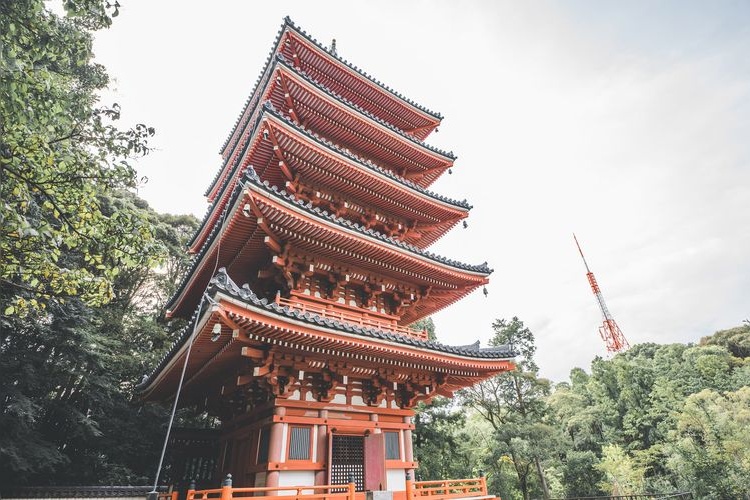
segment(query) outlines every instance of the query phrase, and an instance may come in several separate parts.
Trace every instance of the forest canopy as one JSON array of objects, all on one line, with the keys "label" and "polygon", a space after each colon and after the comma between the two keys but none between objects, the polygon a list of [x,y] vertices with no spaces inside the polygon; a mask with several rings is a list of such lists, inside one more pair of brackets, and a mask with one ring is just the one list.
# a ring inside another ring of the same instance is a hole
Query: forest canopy
[{"label": "forest canopy", "polygon": [[698,345],[672,344],[639,344],[609,360],[595,358],[588,372],[574,367],[569,380],[555,385],[539,377],[533,359],[533,336],[516,317],[512,321],[499,320],[493,325],[498,343],[514,338],[522,353],[517,371],[500,375],[462,393],[455,401],[439,400],[420,408],[414,444],[423,479],[476,475],[479,469],[487,471],[490,490],[506,499],[691,491],[695,498],[726,499],[744,498],[750,491],[750,387],[750,323],[702,338]]}]

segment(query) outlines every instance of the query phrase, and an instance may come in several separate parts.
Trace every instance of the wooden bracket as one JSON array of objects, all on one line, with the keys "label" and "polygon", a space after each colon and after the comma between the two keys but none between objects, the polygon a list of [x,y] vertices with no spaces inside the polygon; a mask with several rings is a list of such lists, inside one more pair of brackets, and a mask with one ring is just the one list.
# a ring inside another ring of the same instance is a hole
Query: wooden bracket
[{"label": "wooden bracket", "polygon": [[289,114],[293,119],[295,123],[300,124],[301,122],[299,115],[296,111],[286,80],[286,77],[282,71],[281,76],[281,84],[284,95],[285,101],[289,109]]}]

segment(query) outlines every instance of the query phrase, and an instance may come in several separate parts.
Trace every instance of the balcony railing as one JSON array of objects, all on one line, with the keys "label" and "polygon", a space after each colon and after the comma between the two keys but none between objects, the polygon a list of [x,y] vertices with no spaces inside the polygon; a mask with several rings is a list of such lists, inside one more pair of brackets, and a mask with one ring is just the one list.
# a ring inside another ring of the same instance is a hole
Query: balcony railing
[{"label": "balcony railing", "polygon": [[352,482],[342,485],[283,486],[271,487],[257,487],[235,488],[231,487],[231,476],[227,477],[221,488],[204,490],[188,490],[186,500],[225,500],[242,499],[252,497],[261,497],[266,500],[289,500],[293,499],[300,500],[355,500],[356,483]]},{"label": "balcony railing", "polygon": [[485,497],[489,498],[487,488],[485,476],[477,478],[452,480],[417,481],[412,483],[411,488],[409,484],[411,481],[407,480],[407,500],[415,499],[438,500],[447,499],[477,497]]},{"label": "balcony railing", "polygon": [[[187,492],[186,500],[223,500],[246,499],[250,497],[260,497],[267,500],[357,500],[357,494],[361,500],[362,493],[356,493],[356,484],[351,477],[349,484],[260,487],[232,488],[231,475],[228,475],[221,488],[202,490],[196,490],[192,487]],[[423,481],[415,482],[407,475],[405,486],[407,500],[438,500],[466,498],[491,500],[496,497],[487,494],[487,485],[484,477],[469,479],[430,481]]]},{"label": "balcony railing", "polygon": [[275,300],[278,305],[295,309],[304,313],[309,312],[325,318],[336,320],[343,323],[381,330],[424,340],[428,340],[428,335],[426,330],[419,330],[399,325],[392,321],[387,321],[373,317],[367,316],[367,313],[361,313],[349,312],[339,309],[334,306],[327,306],[319,305],[296,299],[287,299],[277,295]]}]

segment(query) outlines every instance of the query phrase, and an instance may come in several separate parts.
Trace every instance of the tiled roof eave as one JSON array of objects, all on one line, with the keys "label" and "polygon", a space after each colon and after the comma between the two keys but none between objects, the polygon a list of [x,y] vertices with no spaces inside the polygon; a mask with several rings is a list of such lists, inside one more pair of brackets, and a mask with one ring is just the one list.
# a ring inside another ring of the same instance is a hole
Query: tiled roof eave
[{"label": "tiled roof eave", "polygon": [[[449,355],[476,361],[510,360],[516,355],[510,346],[504,346],[481,349],[472,345],[468,346],[451,346],[432,341],[427,341],[404,335],[342,322],[328,318],[323,318],[318,315],[281,306],[272,301],[258,298],[247,285],[238,288],[222,267],[211,280],[205,293],[215,301],[219,293],[224,294],[254,308],[314,326],[405,346]],[[137,388],[141,392],[146,391],[158,375],[185,346],[193,332],[196,322],[200,322],[204,314],[204,308],[197,308],[193,314],[190,321],[176,338],[169,350],[150,373]]]},{"label": "tiled roof eave", "polygon": [[338,61],[395,97],[409,106],[418,110],[421,114],[425,114],[438,122],[443,119],[443,115],[427,108],[404,96],[358,67],[349,62],[345,59],[333,53],[316,39],[300,28],[287,16],[284,20],[286,25],[290,27],[307,40],[312,43],[330,57]]},{"label": "tiled roof eave", "polygon": [[[217,206],[224,197],[225,191],[235,176],[242,163],[243,159],[254,142],[251,137],[249,137],[240,154],[236,157],[229,174],[225,176],[212,203],[208,207],[198,228],[188,244],[188,248],[193,246],[195,242],[204,231],[204,225],[211,219],[211,214],[215,213]],[[256,117],[253,128],[257,129],[257,125],[262,121],[263,117],[262,113]],[[216,180],[218,180],[218,174]]]},{"label": "tiled roof eave", "polygon": [[[249,183],[266,193],[317,218],[322,219],[359,234],[415,255],[415,257],[428,259],[440,265],[453,267],[461,272],[468,272],[481,275],[486,277],[494,271],[485,263],[478,265],[472,265],[449,259],[407,243],[397,241],[376,231],[364,228],[357,224],[342,218],[337,217],[294,198],[283,190],[279,190],[276,186],[271,186],[266,182],[262,182],[253,169],[249,167],[244,178],[245,183]],[[230,208],[236,204],[238,198],[247,185],[242,182],[237,182],[233,192],[200,249],[195,255],[190,268],[167,305],[167,309],[172,309],[183,294],[191,276],[197,271],[198,267],[220,231],[221,226],[229,214]]]},{"label": "tiled roof eave", "polygon": [[248,105],[252,100],[256,93],[256,92],[260,90],[259,85],[271,68],[271,63],[273,60],[273,55],[277,52],[284,32],[288,24],[285,17],[285,19],[277,33],[276,37],[271,50],[268,54],[262,70],[256,81],[252,91],[246,100],[241,112],[235,122],[229,135],[220,149],[219,154],[223,154],[227,147],[231,142],[244,115],[246,114]]},{"label": "tiled roof eave", "polygon": [[272,186],[266,181],[261,181],[254,170],[248,169],[248,173],[245,178],[247,183],[246,187],[254,186],[267,194],[312,216],[329,222],[379,242],[413,254],[418,257],[425,258],[442,265],[452,267],[460,271],[474,273],[487,276],[493,272],[485,263],[478,265],[473,265],[450,259],[417,247],[413,245],[395,240],[377,231],[363,227],[342,217],[338,217],[295,198],[283,190],[279,190],[277,186]]},{"label": "tiled roof eave", "polygon": [[438,122],[442,120],[443,116],[439,113],[434,112],[405,97],[339,56],[332,54],[329,50],[299,27],[287,16],[279,29],[271,50],[268,55],[260,75],[257,79],[252,91],[246,100],[241,113],[236,120],[229,135],[218,153],[223,154],[227,147],[235,136],[238,126],[245,115],[247,111],[247,107],[255,94],[259,89],[259,85],[263,78],[269,70],[273,56],[277,51],[283,35],[287,27],[291,28],[297,33],[310,42],[329,56],[337,60],[400,100],[424,114],[428,115]]},{"label": "tiled roof eave", "polygon": [[301,78],[332,99],[343,104],[355,113],[361,115],[405,139],[417,146],[451,160],[456,160],[457,156],[452,151],[448,152],[431,145],[412,136],[382,119],[377,117],[371,113],[345,98],[311,77],[302,70],[291,65],[282,54],[277,54],[276,58],[283,67]]},{"label": "tiled roof eave", "polygon": [[[269,102],[262,104],[263,108],[254,121],[254,129],[263,120],[263,112],[267,112],[309,139],[355,162],[359,165],[376,173],[384,176],[420,194],[433,199],[438,202],[455,207],[471,211],[472,207],[465,199],[461,201],[452,199],[420,186],[388,170],[367,162],[352,153],[342,150],[339,146],[300,127],[274,109]],[[188,244],[189,247],[193,245],[200,234],[204,233],[204,225],[215,211],[216,205],[224,196],[225,189],[235,175],[238,168],[252,143],[249,138],[241,153],[235,157],[235,161],[231,167],[231,172],[225,176],[213,202],[208,208],[201,223]],[[214,182],[218,181],[219,177],[225,166],[216,177]]]},{"label": "tiled roof eave", "polygon": [[326,148],[334,151],[338,154],[351,160],[363,167],[385,176],[398,183],[442,203],[469,210],[473,208],[466,200],[459,201],[439,194],[426,188],[424,188],[388,170],[371,163],[348,151],[344,150],[338,145],[307,130],[300,127],[288,118],[284,116],[275,109],[269,101],[263,105],[269,114],[275,117],[294,129],[294,130]]}]

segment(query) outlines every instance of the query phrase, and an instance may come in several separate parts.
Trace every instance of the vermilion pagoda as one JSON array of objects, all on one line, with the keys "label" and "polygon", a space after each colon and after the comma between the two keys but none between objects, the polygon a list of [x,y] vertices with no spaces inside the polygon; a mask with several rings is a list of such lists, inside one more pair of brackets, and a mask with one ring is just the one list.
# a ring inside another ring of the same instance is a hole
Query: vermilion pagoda
[{"label": "vermilion pagoda", "polygon": [[186,474],[205,474],[215,464],[217,474],[233,473],[235,486],[281,486],[348,483],[353,473],[358,490],[391,490],[396,498],[405,496],[405,473],[417,467],[412,451],[413,407],[438,395],[450,397],[456,390],[511,368],[511,351],[506,347],[480,349],[478,345],[451,347],[428,340],[426,333],[407,326],[453,303],[488,282],[488,265],[466,265],[424,250],[465,217],[471,206],[430,192],[427,188],[454,163],[455,156],[421,142],[439,125],[442,117],[401,96],[327,49],[286,19],[254,90],[222,151],[223,165],[206,194],[211,205],[189,248],[195,262],[168,306],[168,316],[192,318],[190,326],[140,388],[150,400],[172,399],[193,337],[181,398],[182,403],[200,405],[223,422],[210,466],[183,463]]}]

